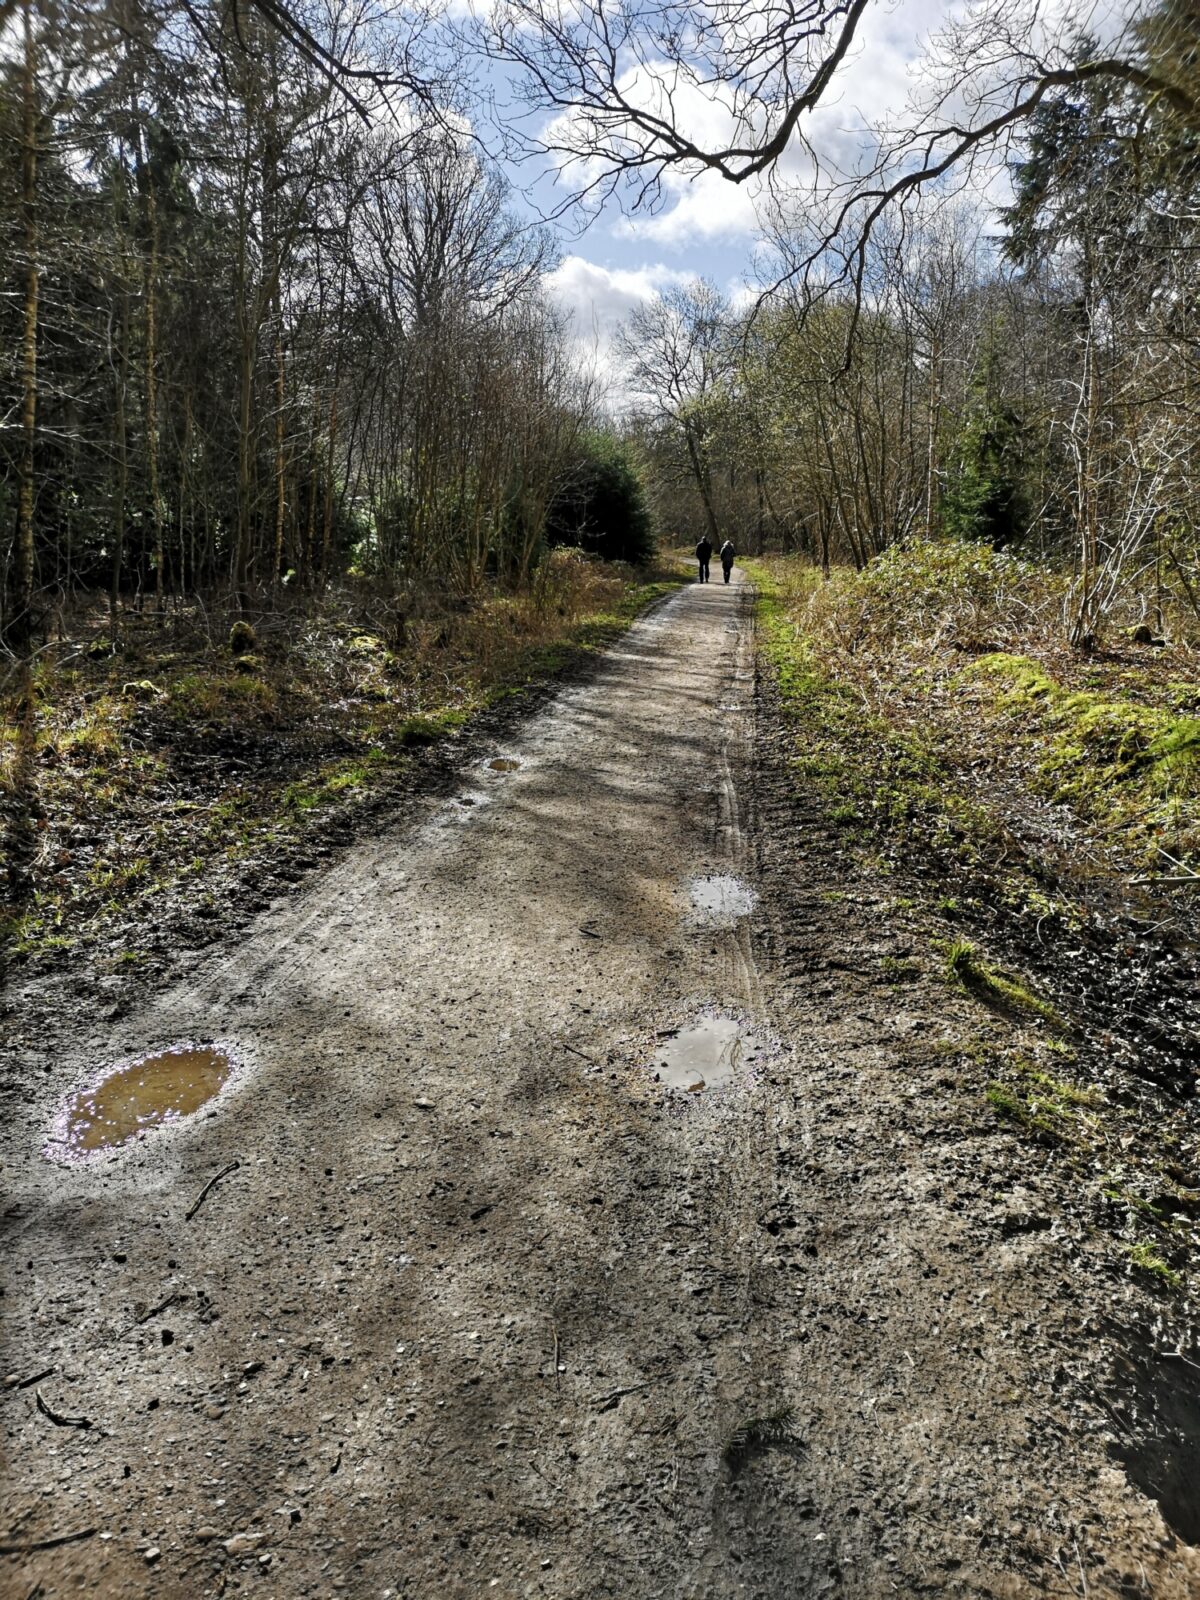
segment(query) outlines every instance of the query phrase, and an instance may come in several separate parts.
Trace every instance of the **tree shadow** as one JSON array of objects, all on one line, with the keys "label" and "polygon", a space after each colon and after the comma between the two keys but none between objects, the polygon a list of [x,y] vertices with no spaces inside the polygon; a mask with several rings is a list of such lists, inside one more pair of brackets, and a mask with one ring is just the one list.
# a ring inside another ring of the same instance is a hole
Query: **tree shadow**
[{"label": "tree shadow", "polygon": [[1189,1545],[1200,1544],[1200,1382],[1200,1366],[1186,1356],[1155,1352],[1148,1329],[1144,1346],[1125,1340],[1126,1349],[1118,1360],[1121,1383],[1121,1412],[1111,1412],[1122,1428],[1110,1452],[1121,1462],[1130,1481],[1158,1504],[1165,1522],[1175,1535]]},{"label": "tree shadow", "polygon": [[751,1462],[774,1451],[798,1458],[806,1452],[806,1445],[793,1429],[794,1416],[791,1407],[786,1406],[761,1417],[749,1418],[735,1428],[723,1448],[722,1459],[732,1478],[736,1478]]}]

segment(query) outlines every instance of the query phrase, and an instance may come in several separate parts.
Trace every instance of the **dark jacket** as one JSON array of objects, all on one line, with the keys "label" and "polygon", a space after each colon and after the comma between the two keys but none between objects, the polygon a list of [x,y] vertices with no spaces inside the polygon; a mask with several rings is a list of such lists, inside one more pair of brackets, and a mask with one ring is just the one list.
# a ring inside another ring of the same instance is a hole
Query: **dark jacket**
[{"label": "dark jacket", "polygon": [[710,561],[713,551],[713,547],[711,543],[707,538],[703,538],[697,545],[695,549],[696,558],[700,561],[706,563]]},{"label": "dark jacket", "polygon": [[721,547],[720,556],[721,561],[724,566],[731,566],[736,558],[736,551],[731,541],[727,540]]}]

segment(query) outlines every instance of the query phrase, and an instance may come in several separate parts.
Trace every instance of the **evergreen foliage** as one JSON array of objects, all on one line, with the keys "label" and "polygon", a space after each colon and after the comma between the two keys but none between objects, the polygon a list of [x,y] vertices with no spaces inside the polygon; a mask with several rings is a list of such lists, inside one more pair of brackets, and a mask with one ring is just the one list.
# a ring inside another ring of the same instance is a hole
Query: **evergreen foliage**
[{"label": "evergreen foliage", "polygon": [[547,518],[547,538],[551,545],[577,546],[606,560],[621,560],[637,564],[647,562],[654,553],[654,529],[642,479],[627,445],[610,433],[595,432],[585,436],[563,486],[553,500]]},{"label": "evergreen foliage", "polygon": [[997,552],[1018,541],[1027,529],[1030,513],[1022,469],[1026,440],[1022,418],[996,394],[997,345],[993,339],[987,345],[972,388],[965,420],[956,445],[956,460],[945,490],[943,504],[943,529],[954,537],[988,543]]}]

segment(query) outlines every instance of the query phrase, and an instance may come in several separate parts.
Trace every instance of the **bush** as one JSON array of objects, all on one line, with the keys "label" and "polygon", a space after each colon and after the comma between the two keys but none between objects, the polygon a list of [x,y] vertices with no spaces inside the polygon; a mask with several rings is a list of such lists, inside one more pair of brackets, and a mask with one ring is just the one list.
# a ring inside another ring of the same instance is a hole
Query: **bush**
[{"label": "bush", "polygon": [[551,546],[575,546],[604,559],[642,564],[654,555],[654,529],[641,477],[624,444],[607,434],[593,434],[584,441],[565,482],[553,500],[547,516],[546,537]]}]

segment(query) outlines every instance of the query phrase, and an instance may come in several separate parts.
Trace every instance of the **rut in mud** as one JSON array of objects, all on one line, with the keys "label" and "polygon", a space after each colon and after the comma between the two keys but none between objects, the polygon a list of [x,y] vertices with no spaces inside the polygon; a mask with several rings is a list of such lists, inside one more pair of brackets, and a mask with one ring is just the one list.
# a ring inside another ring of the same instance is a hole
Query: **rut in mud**
[{"label": "rut in mud", "polygon": [[[1100,1325],[1099,1308],[1123,1292],[1097,1282],[1084,1240],[1048,1208],[1037,1171],[981,1121],[955,1047],[979,1025],[969,1000],[918,979],[902,995],[877,979],[880,960],[906,958],[882,885],[849,860],[817,811],[797,808],[780,734],[756,723],[750,594],[740,583],[680,591],[498,752],[484,749],[460,788],[358,845],[231,949],[116,1027],[84,1017],[65,1052],[26,1054],[22,1107],[8,1122],[4,1583],[12,1594],[350,1596],[735,1596],[1080,1593],[1184,1593],[1200,1582],[1189,1526],[1166,1524],[1132,1448],[1117,1461],[1097,1376],[1126,1336]],[[102,1062],[138,1061],[178,1039],[218,1039],[239,1068],[215,1100],[74,1164],[45,1159],[45,1134]],[[698,1029],[717,1039],[711,1088],[664,1082],[661,1064]]]}]

